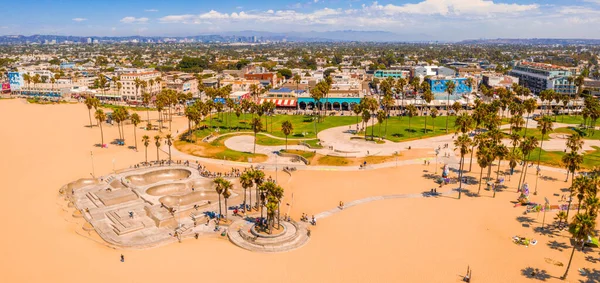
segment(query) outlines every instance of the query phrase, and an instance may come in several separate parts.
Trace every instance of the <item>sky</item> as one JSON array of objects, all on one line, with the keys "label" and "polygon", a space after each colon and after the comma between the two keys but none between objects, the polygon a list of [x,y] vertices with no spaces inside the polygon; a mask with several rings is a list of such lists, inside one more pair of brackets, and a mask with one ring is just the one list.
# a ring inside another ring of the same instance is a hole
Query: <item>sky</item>
[{"label": "sky", "polygon": [[3,6],[4,11],[0,21],[0,35],[21,35],[46,34],[88,36],[186,36],[248,30],[274,32],[298,32],[353,30],[366,31],[388,31],[402,36],[425,35],[438,40],[455,40],[489,38],[600,38],[600,0],[407,0],[385,1],[337,0],[264,0],[260,1],[240,0],[103,0],[99,1],[65,0],[19,0]]}]

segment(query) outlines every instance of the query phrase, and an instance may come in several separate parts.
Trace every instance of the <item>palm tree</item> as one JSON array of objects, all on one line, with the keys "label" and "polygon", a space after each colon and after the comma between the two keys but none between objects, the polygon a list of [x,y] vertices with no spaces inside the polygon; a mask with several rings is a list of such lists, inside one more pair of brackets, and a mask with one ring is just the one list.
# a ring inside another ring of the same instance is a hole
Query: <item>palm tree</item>
[{"label": "palm tree", "polygon": [[432,123],[432,131],[434,134],[435,130],[435,119],[438,115],[438,111],[435,107],[431,109],[430,114],[433,120]]},{"label": "palm tree", "polygon": [[287,143],[288,135],[292,133],[293,129],[293,127],[292,123],[288,120],[287,120],[283,122],[281,126],[282,128],[282,133],[285,135],[286,139],[286,151],[287,149]]},{"label": "palm tree", "polygon": [[95,113],[95,117],[98,122],[99,127],[100,125],[101,135],[101,147],[104,147],[103,136],[103,132],[102,123],[105,119],[106,121],[106,115],[103,111],[102,109],[97,109]]},{"label": "palm tree", "polygon": [[147,154],[148,147],[150,143],[150,139],[149,136],[145,135],[142,137],[142,141],[145,147],[145,162],[148,163],[148,159]]},{"label": "palm tree", "polygon": [[583,156],[577,153],[579,152],[576,151],[572,151],[562,156],[562,161],[565,166],[567,170],[567,176],[565,182],[569,181],[567,180],[570,172],[573,179],[575,175],[574,176],[575,171],[579,170],[580,166],[583,162]]},{"label": "palm tree", "polygon": [[479,182],[478,195],[480,194],[481,185],[482,183],[483,169],[489,166],[489,151],[491,150],[487,145],[483,144],[479,144],[476,156],[477,158],[477,162],[480,167],[480,178]]},{"label": "palm tree", "polygon": [[[508,148],[504,145],[503,144],[499,144],[494,147],[495,152],[494,152],[496,157],[498,158],[497,178],[498,180],[499,178],[499,174],[501,163],[502,160],[508,157],[509,153],[509,152]],[[494,190],[494,196],[492,197],[495,197],[496,190]]]},{"label": "palm tree", "polygon": [[543,143],[545,135],[553,130],[553,123],[550,117],[546,116],[543,116],[538,122],[537,128],[541,131],[542,135],[542,136],[538,158],[538,162],[537,166],[539,167],[540,163],[542,147],[543,147]]},{"label": "palm tree", "polygon": [[468,132],[472,129],[472,119],[471,117],[468,113],[464,112],[459,115],[458,116],[455,121],[455,127],[457,131],[458,132],[462,132],[460,133],[465,134]]},{"label": "palm tree", "polygon": [[509,162],[509,167],[511,168],[511,172],[509,175],[509,179],[510,181],[512,174],[513,176],[514,169],[518,164],[519,159],[520,161],[520,156],[513,150],[513,151],[509,153],[507,159]]},{"label": "palm tree", "polygon": [[149,112],[149,106],[151,99],[151,94],[147,92],[142,92],[142,101],[145,106],[146,106],[147,112],[147,119],[148,123],[150,123]]},{"label": "palm tree", "polygon": [[90,128],[94,127],[93,126],[92,124],[91,113],[91,109],[93,108],[97,108],[99,103],[98,99],[94,97],[88,96],[85,100],[85,104],[88,109],[89,118],[90,124]]},{"label": "palm tree", "polygon": [[161,144],[161,137],[159,135],[155,135],[157,136],[154,136],[155,143],[157,156],[157,163],[160,159],[159,158],[159,148]]},{"label": "palm tree", "polygon": [[381,125],[386,119],[386,115],[385,111],[381,110],[380,109],[377,113],[376,117],[378,122],[379,126],[378,134],[380,139],[382,139],[381,132]]},{"label": "palm tree", "polygon": [[137,113],[133,113],[131,116],[131,121],[134,126],[134,132],[135,148],[137,152],[137,138],[136,131],[137,125],[141,122],[141,118],[140,117]]},{"label": "palm tree", "polygon": [[260,191],[259,189],[260,185],[264,182],[265,175],[263,171],[254,169],[252,172],[252,176],[254,180],[256,196],[257,210],[258,210],[259,205],[261,208],[261,218],[262,216],[262,205],[259,204],[261,200],[260,201],[259,195]]},{"label": "palm tree", "polygon": [[529,160],[530,160],[530,156],[533,151],[534,151],[538,144],[538,142],[537,138],[533,136],[528,136],[530,137],[527,137],[521,142],[520,147],[521,151],[523,155],[522,163],[522,167],[521,174],[519,180],[518,189],[519,191],[521,187],[521,183],[525,183],[526,176],[528,167],[526,167],[528,159]]},{"label": "palm tree", "polygon": [[166,142],[167,142],[169,153],[169,161],[170,163],[172,159],[171,158],[171,148],[173,139],[171,134],[167,134],[165,137]]},{"label": "palm tree", "polygon": [[244,211],[246,211],[246,204],[247,206],[246,198],[247,194],[245,190],[250,189],[250,195],[249,193],[250,199],[250,204],[251,202],[251,189],[253,185],[253,179],[251,173],[251,171],[246,171],[240,175],[240,184],[244,190]]},{"label": "palm tree", "polygon": [[381,103],[384,109],[384,119],[386,123],[385,124],[385,131],[384,135],[387,139],[387,131],[388,119],[390,111],[390,110],[394,105],[395,102],[391,94],[390,95],[386,95],[382,98]]},{"label": "palm tree", "polygon": [[[423,100],[427,103],[427,107],[435,97],[434,96],[430,89],[426,89],[423,94],[422,96]],[[427,131],[427,115],[425,115],[424,120],[425,127],[424,128],[425,130],[424,132],[426,135]],[[425,110],[425,107],[422,107],[422,112],[424,108]]]},{"label": "palm tree", "polygon": [[461,157],[459,165],[459,194],[458,198],[459,200],[461,196],[462,184],[462,179],[464,163],[464,156],[469,153],[472,141],[468,135],[464,134],[460,136],[454,142],[455,146],[460,150]]},{"label": "palm tree", "polygon": [[293,81],[296,85],[296,89],[298,92],[299,88],[299,84],[301,81],[301,76],[299,74],[295,74],[297,75],[294,75],[292,79]]},{"label": "palm tree", "polygon": [[252,129],[254,133],[254,146],[253,153],[256,153],[256,145],[257,133],[261,131],[262,131],[262,123],[260,118],[253,118],[252,123]]},{"label": "palm tree", "polygon": [[[362,113],[362,118],[363,124],[369,125],[368,124],[368,122],[371,118],[371,114],[368,109],[364,109]],[[366,125],[364,130],[365,132],[365,142],[367,139],[367,130]],[[363,108],[362,106],[361,108]]]},{"label": "palm tree", "polygon": [[229,197],[232,195],[231,191],[233,187],[232,183],[231,182],[227,180],[223,180],[221,184],[223,190],[222,194],[225,202],[225,217],[227,220],[228,214],[228,206],[227,202]]},{"label": "palm tree", "polygon": [[407,115],[409,119],[409,133],[411,133],[411,121],[412,117],[416,115],[418,110],[417,109],[413,104],[411,104],[406,107]]},{"label": "palm tree", "polygon": [[454,111],[457,116],[459,112],[462,108],[462,104],[460,102],[456,101],[452,104],[452,106],[451,107],[453,111]]},{"label": "palm tree", "polygon": [[529,115],[526,121],[524,136],[526,136],[527,129],[528,125],[528,122],[531,117],[531,115],[537,108],[537,103],[536,99],[532,98],[531,98],[524,101],[523,104],[528,115]]},{"label": "palm tree", "polygon": [[139,79],[140,78],[135,78],[134,80],[135,90],[136,88],[135,97],[136,102],[138,97],[138,92],[139,88],[143,86],[143,82],[144,83],[146,82]]},{"label": "palm tree", "polygon": [[584,142],[581,136],[579,133],[575,133],[571,135],[570,135],[566,142],[566,146],[572,151],[578,152],[578,151],[582,149]]},{"label": "palm tree", "polygon": [[[594,236],[596,233],[595,229],[596,221],[591,215],[587,214],[577,214],[574,218],[573,222],[569,225],[569,231],[574,239],[575,243],[581,243],[581,250],[583,251],[585,243],[590,236]],[[575,251],[576,245],[573,245],[571,256],[565,272],[561,279],[566,279],[571,265],[573,256]]]},{"label": "palm tree", "polygon": [[454,81],[450,80],[448,80],[445,85],[447,94],[446,114],[447,117],[446,122],[446,133],[448,133],[449,129],[448,127],[449,115],[448,111],[449,113],[450,106],[449,99],[450,95],[454,93],[456,85],[455,85]]},{"label": "palm tree", "polygon": [[218,195],[219,207],[219,218],[220,218],[222,214],[221,203],[221,195],[225,190],[224,186],[224,182],[226,182],[226,180],[221,177],[216,177],[213,182],[215,185],[215,191],[216,191]]}]

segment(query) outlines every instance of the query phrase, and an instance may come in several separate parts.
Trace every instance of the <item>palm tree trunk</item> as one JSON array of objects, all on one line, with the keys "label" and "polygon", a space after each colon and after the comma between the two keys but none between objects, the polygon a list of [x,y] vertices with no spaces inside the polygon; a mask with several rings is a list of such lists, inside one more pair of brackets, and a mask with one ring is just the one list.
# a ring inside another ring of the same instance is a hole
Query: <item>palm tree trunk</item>
[{"label": "palm tree trunk", "polygon": [[449,114],[449,97],[450,93],[448,93],[447,97],[446,114],[447,117],[446,122],[446,133],[448,133],[449,129],[448,130]]},{"label": "palm tree trunk", "polygon": [[225,212],[225,219],[227,219],[228,210],[227,199],[228,198],[224,198],[225,206],[226,207]]},{"label": "palm tree trunk", "polygon": [[253,152],[255,155],[256,151],[256,140],[257,134],[255,131],[254,136],[254,145]]},{"label": "palm tree trunk", "polygon": [[499,173],[501,164],[501,160],[500,158],[498,162],[497,177],[497,181],[499,178]]},{"label": "palm tree trunk", "polygon": [[171,145],[169,145],[168,149],[169,147],[169,161],[171,161]]},{"label": "palm tree trunk", "polygon": [[575,246],[574,244],[572,251],[572,252],[570,256],[569,262],[567,266],[566,270],[564,274],[561,278],[564,280],[567,277],[572,261],[575,250]]},{"label": "palm tree trunk", "polygon": [[541,152],[543,147],[544,135],[542,135],[542,138],[540,142],[540,147],[538,155],[538,161],[537,165],[539,168],[540,164],[541,156]]},{"label": "palm tree trunk", "polygon": [[145,162],[148,163],[147,150],[147,145],[145,148]]},{"label": "palm tree trunk", "polygon": [[100,120],[98,123],[100,127],[101,133],[101,148],[102,148],[104,144],[103,139],[103,129],[101,124],[102,124]]},{"label": "palm tree trunk", "polygon": [[91,113],[91,109],[88,109],[89,118],[90,124],[90,128],[94,127],[93,126],[92,124]]},{"label": "palm tree trunk", "polygon": [[135,147],[136,151],[138,150],[137,143],[136,127],[134,124],[134,135]]},{"label": "palm tree trunk", "polygon": [[287,134],[286,137],[286,149],[287,151],[288,138]]},{"label": "palm tree trunk", "polygon": [[479,182],[478,193],[477,193],[479,196],[482,182],[483,167],[481,167],[480,172],[480,180]]},{"label": "palm tree trunk", "polygon": [[461,159],[459,165],[459,192],[458,199],[462,198],[461,197],[462,187],[462,178],[464,163],[464,155],[461,155]]},{"label": "palm tree trunk", "polygon": [[159,148],[157,145],[157,152],[156,150],[157,154],[157,163],[159,160]]},{"label": "palm tree trunk", "polygon": [[473,145],[471,149],[470,162],[469,171],[467,172],[471,172],[472,168],[473,154],[475,145]]},{"label": "palm tree trunk", "polygon": [[222,214],[221,203],[221,194],[218,194],[219,208],[219,219]]}]

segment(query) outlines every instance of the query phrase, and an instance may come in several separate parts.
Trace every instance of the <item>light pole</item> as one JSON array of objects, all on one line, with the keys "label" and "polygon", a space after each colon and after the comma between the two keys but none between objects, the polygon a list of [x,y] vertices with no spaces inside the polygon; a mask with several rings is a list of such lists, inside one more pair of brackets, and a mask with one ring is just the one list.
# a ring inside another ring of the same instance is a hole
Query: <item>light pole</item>
[{"label": "light pole", "polygon": [[90,151],[92,166],[92,177],[95,178],[95,171],[94,164],[93,153],[94,152]]},{"label": "light pole", "polygon": [[439,149],[437,149],[435,150],[436,156],[436,163],[435,170],[435,174],[437,174],[438,159]]}]

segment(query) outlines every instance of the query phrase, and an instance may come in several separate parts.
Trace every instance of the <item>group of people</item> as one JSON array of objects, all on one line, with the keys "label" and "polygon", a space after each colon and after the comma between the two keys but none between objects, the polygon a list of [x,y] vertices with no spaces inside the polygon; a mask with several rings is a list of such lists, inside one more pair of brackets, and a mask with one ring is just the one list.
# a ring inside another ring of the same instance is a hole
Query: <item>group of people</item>
[{"label": "group of people", "polygon": [[317,222],[316,224],[316,219],[314,215],[312,215],[312,217],[310,221],[309,220],[308,215],[304,213],[302,213],[301,220],[301,221],[308,222],[314,226],[316,226]]}]

